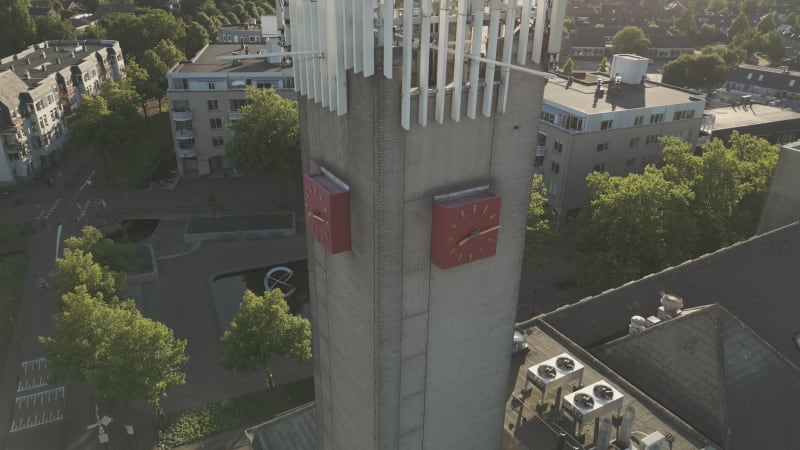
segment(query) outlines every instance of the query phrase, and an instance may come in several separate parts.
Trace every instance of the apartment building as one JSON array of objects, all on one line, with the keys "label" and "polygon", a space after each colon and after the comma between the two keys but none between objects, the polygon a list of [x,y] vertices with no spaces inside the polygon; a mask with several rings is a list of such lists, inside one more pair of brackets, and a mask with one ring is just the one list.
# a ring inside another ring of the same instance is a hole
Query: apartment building
[{"label": "apartment building", "polygon": [[175,150],[180,176],[217,175],[233,170],[225,158],[225,144],[232,136],[228,126],[234,121],[242,118],[241,107],[246,104],[245,87],[276,89],[280,94],[295,99],[293,71],[291,67],[279,65],[281,58],[255,58],[227,60],[217,60],[217,57],[250,56],[266,52],[255,47],[242,43],[237,44],[211,44],[199,52],[193,60],[176,64],[167,75],[168,81],[167,97],[170,107]]},{"label": "apartment building", "polygon": [[587,175],[595,170],[618,176],[640,171],[648,164],[657,162],[662,154],[658,139],[662,136],[677,136],[696,145],[702,122],[705,102],[702,95],[672,87],[646,81],[648,58],[632,55],[615,55],[610,70],[611,80],[601,78],[587,82],[563,79],[551,80],[545,90],[535,161],[536,170],[542,174],[548,193],[548,203],[554,210],[560,221],[575,215],[589,198],[589,192],[585,180]]},{"label": "apartment building", "polygon": [[67,130],[64,116],[80,105],[80,94],[94,95],[99,92],[101,83],[105,78],[122,79],[124,63],[121,50],[117,41],[107,40],[85,40],[81,41],[49,41],[34,45],[17,54],[0,58],[0,153],[0,184],[13,184],[56,162],[66,140]]}]

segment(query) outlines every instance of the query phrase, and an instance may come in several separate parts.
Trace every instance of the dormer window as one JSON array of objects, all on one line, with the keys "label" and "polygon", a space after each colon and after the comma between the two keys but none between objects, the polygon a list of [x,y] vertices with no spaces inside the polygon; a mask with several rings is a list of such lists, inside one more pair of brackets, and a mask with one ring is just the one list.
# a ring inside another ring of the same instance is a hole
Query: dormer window
[{"label": "dormer window", "polygon": [[763,81],[764,77],[764,75],[763,74],[759,74],[758,79],[758,81]]},{"label": "dormer window", "polygon": [[753,73],[751,72],[749,73],[748,73],[746,78],[749,80],[752,79],[753,75]]},{"label": "dormer window", "polygon": [[789,87],[794,87],[795,85],[796,80],[795,79],[791,79],[790,81],[789,79]]}]

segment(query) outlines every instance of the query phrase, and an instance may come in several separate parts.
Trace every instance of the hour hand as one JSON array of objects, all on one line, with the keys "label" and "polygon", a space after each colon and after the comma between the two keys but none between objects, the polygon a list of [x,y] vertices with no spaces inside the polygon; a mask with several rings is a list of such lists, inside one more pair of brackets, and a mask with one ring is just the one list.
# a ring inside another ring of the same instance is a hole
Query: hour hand
[{"label": "hour hand", "polygon": [[500,225],[494,225],[494,226],[487,228],[478,232],[477,235],[480,236],[484,235],[493,231],[500,229]]},{"label": "hour hand", "polygon": [[327,224],[328,222],[327,220],[320,215],[318,215],[320,214],[316,211],[309,213],[309,217],[321,222],[322,223]]}]

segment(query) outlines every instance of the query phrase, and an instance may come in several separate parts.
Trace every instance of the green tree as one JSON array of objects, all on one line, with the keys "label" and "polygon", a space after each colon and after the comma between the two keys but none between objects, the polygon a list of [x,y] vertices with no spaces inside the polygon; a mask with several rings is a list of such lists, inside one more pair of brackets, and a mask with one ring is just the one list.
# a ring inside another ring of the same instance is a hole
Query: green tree
[{"label": "green tree", "polygon": [[241,19],[238,17],[236,13],[232,11],[229,11],[225,13],[225,14],[230,24],[237,24],[242,23]]},{"label": "green tree", "polygon": [[28,11],[28,2],[24,0],[3,0],[0,4],[0,55],[6,56],[19,52],[28,45],[32,44],[36,36],[36,25]]},{"label": "green tree", "polygon": [[49,15],[35,17],[36,31],[36,41],[39,42],[50,40],[72,40],[76,39],[77,33],[75,28],[69,20],[57,18]]},{"label": "green tree", "polygon": [[701,44],[710,44],[721,40],[722,35],[715,25],[710,23],[705,23],[700,26],[697,36],[697,41]]},{"label": "green tree", "polygon": [[719,87],[724,83],[727,73],[727,66],[722,58],[718,54],[708,53],[709,54],[689,55],[682,55],[676,59],[666,64],[662,69],[662,82],[671,85],[705,89]]},{"label": "green tree", "polygon": [[260,17],[260,14],[255,3],[251,1],[247,1],[246,3],[245,1],[245,9],[251,17],[257,18]]},{"label": "green tree", "polygon": [[764,51],[772,63],[777,63],[784,57],[784,48],[782,36],[778,31],[771,31],[760,36],[761,51]]},{"label": "green tree", "polygon": [[697,27],[695,15],[695,10],[692,6],[684,10],[678,17],[673,18],[672,24],[673,28],[677,30],[681,33],[688,36],[693,36],[697,31]]},{"label": "green tree", "polygon": [[232,6],[231,11],[240,19],[240,23],[246,22],[250,17],[249,13],[245,9],[243,4],[237,3]]},{"label": "green tree", "polygon": [[169,69],[176,64],[186,60],[186,55],[170,40],[163,39],[152,49],[166,65]]},{"label": "green tree", "polygon": [[747,17],[744,12],[741,12],[731,24],[728,30],[728,36],[732,38],[733,37],[751,28],[748,22]]},{"label": "green tree", "polygon": [[536,266],[540,265],[548,258],[546,258],[552,248],[556,234],[552,224],[552,214],[546,205],[547,201],[547,192],[541,175],[534,175],[532,179],[526,230],[526,258]]},{"label": "green tree", "polygon": [[791,12],[785,16],[783,20],[783,23],[787,25],[793,26],[797,25],[797,17],[795,13]]},{"label": "green tree", "polygon": [[598,71],[604,73],[608,71],[608,61],[607,57],[604,56],[601,60],[598,66]]},{"label": "green tree", "polygon": [[101,21],[102,28],[107,31],[104,38],[117,40],[128,56],[137,59],[141,58],[147,50],[155,48],[161,40],[168,40],[172,42],[183,42],[185,35],[185,25],[183,21],[160,9],[151,9],[141,15],[123,14],[119,13],[106,16]]},{"label": "green tree", "polygon": [[125,274],[104,269],[101,265],[95,262],[91,253],[86,253],[81,250],[65,248],[63,256],[56,260],[56,268],[51,275],[54,282],[57,298],[61,299],[81,286],[93,297],[111,303],[116,303],[119,299],[119,295],[125,286]]},{"label": "green tree", "polygon": [[127,61],[123,70],[126,75],[126,80],[138,94],[139,105],[144,113],[147,120],[147,107],[146,103],[148,99],[153,98],[158,95],[160,91],[158,87],[157,83],[151,82],[148,72],[134,61]]},{"label": "green tree", "polygon": [[140,116],[136,105],[140,104],[141,100],[139,95],[132,84],[128,80],[124,80],[117,82],[112,79],[108,79],[103,82],[100,95],[105,98],[109,109],[112,114],[116,114],[132,129],[138,129],[142,124],[142,116]]},{"label": "green tree", "polygon": [[308,320],[299,316],[291,315],[283,294],[278,288],[259,297],[248,289],[244,294],[238,311],[230,325],[230,329],[224,333],[221,339],[226,344],[227,352],[222,365],[226,370],[241,371],[253,370],[260,367],[265,370],[269,387],[274,390],[273,376],[269,364],[271,359],[277,356],[287,356],[302,362],[309,362],[312,357],[310,346],[311,340],[310,324]]},{"label": "green tree", "polygon": [[627,26],[615,34],[611,43],[615,54],[622,54],[624,53],[642,55],[646,55],[651,42],[646,36],[644,32],[641,28],[634,26]]},{"label": "green tree", "polygon": [[100,96],[81,95],[81,106],[66,118],[70,132],[67,143],[70,147],[77,148],[85,147],[100,154],[106,173],[110,176],[108,161],[109,153],[118,148],[121,142],[130,136],[133,131],[121,116],[113,113],[108,107],[106,99]]},{"label": "green tree", "polygon": [[167,85],[167,81],[166,77],[169,69],[164,61],[152,50],[146,50],[143,55],[140,61],[140,65],[148,74],[148,82],[146,85],[146,93],[141,93],[151,99],[156,99],[160,108],[161,102],[166,92]]},{"label": "green tree", "polygon": [[235,136],[226,146],[226,156],[237,169],[244,171],[259,171],[285,174],[298,172],[300,166],[299,143],[298,136],[299,126],[296,102],[282,98],[272,89],[257,89],[249,88],[246,93],[248,104],[242,108],[243,118],[233,123],[230,127]]},{"label": "green tree", "polygon": [[193,22],[188,26],[185,43],[184,47],[187,55],[193,56],[209,42],[209,38],[207,30],[197,22]]},{"label": "green tree", "polygon": [[701,49],[701,54],[716,54],[722,58],[728,68],[736,64],[742,63],[745,60],[746,54],[744,50],[740,48],[729,46],[716,45],[712,46],[706,46]]},{"label": "green tree", "polygon": [[744,0],[741,4],[741,12],[750,15],[754,15],[758,13],[758,0]]},{"label": "green tree", "polygon": [[40,337],[52,371],[50,377],[53,382],[87,382],[95,396],[102,400],[115,401],[148,400],[160,412],[160,401],[171,387],[185,384],[185,376],[181,369],[188,361],[185,351],[187,341],[174,338],[173,332],[162,323],[156,322],[142,316],[130,300],[116,305],[109,305],[91,295],[84,287],[80,287],[63,297],[64,307],[55,317],[55,337]]},{"label": "green tree", "polygon": [[210,39],[213,41],[213,37],[218,34],[218,25],[206,14],[201,12],[194,17],[194,21],[198,23],[203,26],[206,30]]},{"label": "green tree", "polygon": [[774,13],[764,15],[756,25],[756,30],[761,34],[772,32],[777,30],[777,25],[775,20]]},{"label": "green tree", "polygon": [[570,75],[573,73],[574,67],[574,63],[572,59],[573,58],[567,58],[561,71],[565,74]]},{"label": "green tree", "polygon": [[97,228],[90,226],[85,226],[81,231],[81,235],[67,238],[64,242],[65,249],[92,254],[94,260],[103,267],[116,272],[126,272],[134,265],[134,248],[130,245],[117,243],[103,235]]},{"label": "green tree", "polygon": [[583,284],[596,291],[616,286],[688,259],[692,254],[694,244],[692,237],[696,235],[695,224],[690,208],[693,193],[687,186],[666,180],[659,170],[652,165],[646,167],[643,174],[630,174],[625,177],[612,177],[605,173],[592,172],[586,177],[591,193],[591,199],[588,206],[579,213],[577,220],[576,246],[578,253],[577,259],[584,269]]}]

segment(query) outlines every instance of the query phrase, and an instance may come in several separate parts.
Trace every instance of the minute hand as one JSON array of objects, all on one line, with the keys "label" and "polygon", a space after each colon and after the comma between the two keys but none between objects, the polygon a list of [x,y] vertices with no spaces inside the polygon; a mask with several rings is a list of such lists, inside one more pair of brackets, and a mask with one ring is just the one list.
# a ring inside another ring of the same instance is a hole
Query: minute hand
[{"label": "minute hand", "polygon": [[481,230],[477,230],[472,231],[469,235],[458,242],[458,246],[463,246],[468,242],[473,239],[484,235],[488,233],[499,229],[501,227],[498,225],[497,225]]}]

